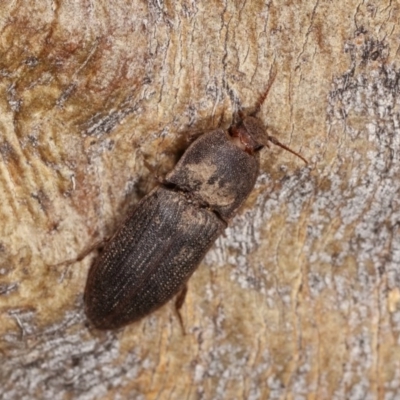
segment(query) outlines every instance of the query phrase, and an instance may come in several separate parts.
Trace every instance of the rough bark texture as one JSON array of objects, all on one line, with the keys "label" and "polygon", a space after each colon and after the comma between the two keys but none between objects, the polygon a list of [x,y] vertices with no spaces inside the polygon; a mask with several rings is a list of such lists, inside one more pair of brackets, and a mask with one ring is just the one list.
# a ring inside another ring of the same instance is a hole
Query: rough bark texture
[{"label": "rough bark texture", "polygon": [[[393,1],[347,2],[183,1],[101,1],[37,2],[2,1],[0,5],[0,331],[2,362],[0,380],[3,399],[199,399],[394,399],[400,396],[400,74],[400,5]],[[80,261],[72,262],[102,239],[112,234],[136,202],[155,185],[155,178],[169,172],[193,133],[228,126],[235,110],[252,106],[267,83],[273,63],[278,69],[277,77],[260,115],[279,139],[311,160],[309,166],[275,146],[262,152],[262,172],[252,196],[194,274],[182,312],[187,335],[182,334],[172,303],[119,332],[98,333],[87,326],[81,299],[88,271],[97,251],[90,252]]]}]

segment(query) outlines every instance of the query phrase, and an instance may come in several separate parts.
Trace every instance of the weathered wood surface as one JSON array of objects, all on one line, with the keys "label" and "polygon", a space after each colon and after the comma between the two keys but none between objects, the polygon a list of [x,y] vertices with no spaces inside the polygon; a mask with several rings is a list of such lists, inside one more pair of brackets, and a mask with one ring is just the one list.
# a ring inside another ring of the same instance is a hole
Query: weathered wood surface
[{"label": "weathered wood surface", "polygon": [[[0,3],[0,335],[2,360],[0,380],[3,399],[141,399],[392,399],[400,397],[400,72],[399,67],[400,7],[398,2],[276,2],[118,1]],[[112,233],[129,211],[173,165],[192,133],[229,125],[233,113],[239,106],[250,107],[264,88],[274,62],[279,72],[260,115],[279,139],[311,160],[309,166],[278,148],[263,151],[262,172],[253,195],[194,275],[182,313],[187,333],[184,337],[171,303],[149,317],[118,332],[101,333],[88,329],[81,303],[87,272],[96,252],[90,252],[82,261],[68,263]]]}]

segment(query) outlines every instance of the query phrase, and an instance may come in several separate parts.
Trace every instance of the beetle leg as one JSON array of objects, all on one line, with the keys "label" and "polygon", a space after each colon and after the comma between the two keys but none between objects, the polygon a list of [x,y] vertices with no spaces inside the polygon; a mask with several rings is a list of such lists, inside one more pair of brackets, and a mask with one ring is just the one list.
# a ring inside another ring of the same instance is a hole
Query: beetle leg
[{"label": "beetle leg", "polygon": [[65,265],[69,266],[71,264],[82,261],[85,258],[91,253],[96,250],[100,253],[102,252],[105,243],[109,241],[112,237],[107,237],[97,241],[92,245],[86,248],[74,258],[62,261],[56,264],[53,264],[50,266],[55,267]]},{"label": "beetle leg", "polygon": [[175,307],[180,324],[182,329],[183,335],[186,335],[185,328],[183,323],[183,319],[180,310],[184,303],[188,289],[188,286],[186,282],[177,296],[175,303]]}]

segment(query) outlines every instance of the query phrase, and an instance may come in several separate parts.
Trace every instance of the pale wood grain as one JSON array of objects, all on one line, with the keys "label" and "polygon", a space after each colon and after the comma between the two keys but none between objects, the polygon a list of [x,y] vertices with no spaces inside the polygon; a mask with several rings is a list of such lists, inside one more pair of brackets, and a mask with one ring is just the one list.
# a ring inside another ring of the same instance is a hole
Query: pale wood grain
[{"label": "pale wood grain", "polygon": [[[113,399],[117,398],[168,399],[393,399],[400,396],[400,199],[400,136],[399,5],[395,2],[271,2],[257,1],[237,2],[90,1],[84,2],[36,2],[35,6],[12,1],[0,4],[0,330],[2,361],[0,380],[4,399]],[[112,233],[134,204],[172,167],[193,133],[228,126],[237,107],[252,107],[265,86],[274,64],[278,74],[260,115],[278,138],[311,161],[308,167],[292,155],[276,147],[263,151],[263,172],[249,201],[208,255],[192,279],[182,312],[187,333],[184,337],[172,304],[119,332],[101,333],[88,329],[81,302],[87,271],[97,252],[91,252],[81,261],[67,264]]]}]

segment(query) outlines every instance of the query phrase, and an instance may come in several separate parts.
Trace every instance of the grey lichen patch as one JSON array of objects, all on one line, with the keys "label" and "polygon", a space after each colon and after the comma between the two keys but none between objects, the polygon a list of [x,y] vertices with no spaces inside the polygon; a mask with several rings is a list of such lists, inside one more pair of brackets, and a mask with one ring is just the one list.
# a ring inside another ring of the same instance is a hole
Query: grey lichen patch
[{"label": "grey lichen patch", "polygon": [[[394,65],[375,64],[375,57],[365,56],[375,45],[367,41],[350,48],[353,64],[349,72],[335,79],[329,98],[328,114],[331,138],[341,137],[335,168],[324,178],[330,181],[329,189],[316,193],[308,223],[310,227],[305,245],[310,249],[308,270],[313,272],[309,275],[308,285],[315,299],[332,289],[335,297],[339,300],[330,312],[343,312],[347,317],[347,344],[352,349],[345,365],[347,385],[351,383],[350,398],[368,397],[371,386],[365,376],[381,368],[380,360],[389,350],[384,344],[388,336],[397,335],[399,325],[395,315],[389,314],[385,299],[386,294],[400,285],[400,276],[398,269],[400,259],[397,249],[400,238],[400,206],[398,195],[400,188],[400,152],[399,85],[397,77],[400,73]],[[343,179],[350,165],[352,170],[345,187]],[[359,364],[361,352],[365,355],[366,362]],[[358,363],[358,370],[351,369],[351,363]],[[390,326],[391,333],[383,333]],[[322,269],[325,264],[329,270]]]},{"label": "grey lichen patch", "polygon": [[[82,319],[82,314],[77,316],[75,312],[67,314],[63,322],[48,326],[46,330],[40,332],[40,339],[37,333],[29,330],[29,313],[16,310],[12,314],[18,321],[21,331],[21,336],[9,339],[9,346],[13,340],[14,347],[25,346],[24,352],[28,351],[28,356],[16,356],[10,361],[10,366],[18,366],[8,378],[8,383],[4,382],[2,391],[4,398],[15,398],[26,381],[26,368],[34,372],[36,379],[29,382],[33,391],[43,387],[45,379],[47,387],[53,388],[58,387],[60,391],[68,389],[73,393],[84,391],[87,399],[106,393],[114,385],[111,384],[112,378],[121,374],[132,380],[137,376],[139,369],[133,365],[138,362],[138,355],[133,353],[126,356],[123,363],[117,368],[109,368],[108,363],[112,360],[117,360],[119,356],[119,344],[112,333],[89,339],[86,331],[76,329],[77,322]],[[64,339],[57,334],[61,330],[70,333]],[[51,389],[43,391],[43,398],[50,398]],[[98,363],[104,365],[100,374],[97,367]],[[79,377],[84,370],[86,377],[83,381]],[[68,365],[66,375],[61,371]],[[76,385],[78,379],[80,385]],[[51,353],[51,357],[46,356]]]},{"label": "grey lichen patch", "polygon": [[5,284],[0,284],[0,296],[8,295],[9,294],[17,290],[18,290],[18,286],[19,286],[17,282],[11,282],[13,283]]},{"label": "grey lichen patch", "polygon": [[[328,113],[333,134],[341,129],[348,138],[345,145],[350,154],[345,159],[354,160],[351,178],[344,192],[327,192],[331,205],[330,209],[340,211],[338,216],[341,220],[339,231],[343,232],[350,229],[354,232],[348,250],[356,255],[358,266],[364,269],[370,260],[380,276],[393,263],[398,265],[400,261],[391,247],[398,242],[399,231],[397,227],[400,218],[398,194],[400,187],[399,179],[400,173],[399,158],[400,152],[400,121],[398,111],[400,107],[399,93],[400,89],[398,77],[400,73],[394,66],[384,65],[377,68],[367,68],[356,76],[354,69],[335,81],[334,88],[331,93]],[[361,117],[355,121],[347,116],[357,114]],[[332,177],[333,186],[337,186],[339,177]]]}]

